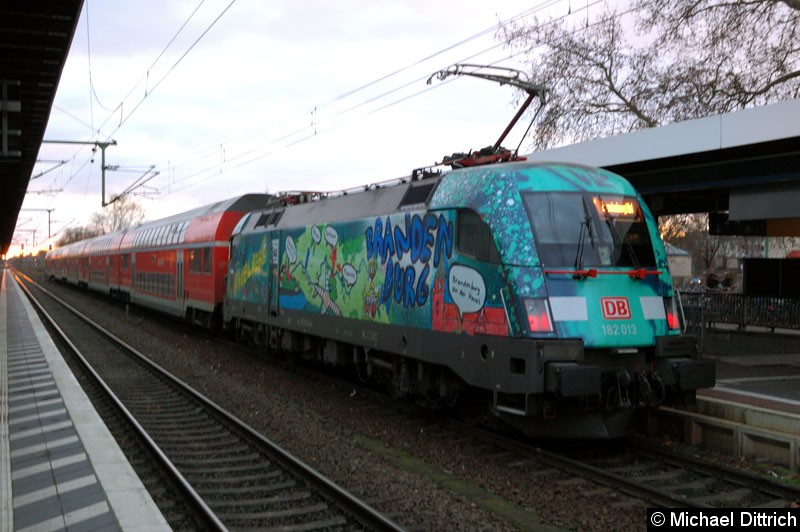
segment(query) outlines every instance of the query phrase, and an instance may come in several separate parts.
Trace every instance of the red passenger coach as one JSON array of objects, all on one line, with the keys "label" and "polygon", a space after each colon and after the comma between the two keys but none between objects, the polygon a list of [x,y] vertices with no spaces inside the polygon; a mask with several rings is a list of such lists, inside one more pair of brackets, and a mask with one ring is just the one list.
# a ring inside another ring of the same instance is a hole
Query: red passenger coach
[{"label": "red passenger coach", "polygon": [[170,314],[185,317],[190,320],[211,327],[220,316],[228,258],[228,244],[232,230],[245,213],[265,207],[271,196],[262,194],[248,194],[156,221],[145,223],[135,228],[79,242],[53,250],[46,256],[46,266],[49,277],[59,279]]}]

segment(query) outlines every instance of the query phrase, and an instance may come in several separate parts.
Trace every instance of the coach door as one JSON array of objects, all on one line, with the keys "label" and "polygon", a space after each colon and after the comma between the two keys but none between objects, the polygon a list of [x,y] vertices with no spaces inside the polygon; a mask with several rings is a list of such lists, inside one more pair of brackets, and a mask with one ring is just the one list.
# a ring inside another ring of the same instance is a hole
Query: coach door
[{"label": "coach door", "polygon": [[278,280],[279,274],[280,244],[281,244],[280,231],[276,231],[271,234],[269,246],[270,265],[267,266],[268,270],[268,312],[269,316],[277,316],[279,309],[279,302],[278,298],[279,288],[279,284]]},{"label": "coach door", "polygon": [[175,283],[177,307],[182,310],[183,310],[185,302],[184,299],[184,250],[176,250],[176,283]]}]

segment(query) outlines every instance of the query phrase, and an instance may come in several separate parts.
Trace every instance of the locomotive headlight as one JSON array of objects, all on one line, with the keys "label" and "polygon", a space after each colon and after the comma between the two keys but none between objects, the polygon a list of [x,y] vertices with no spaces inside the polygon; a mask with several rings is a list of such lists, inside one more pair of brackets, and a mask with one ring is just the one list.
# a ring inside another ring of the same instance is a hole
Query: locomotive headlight
[{"label": "locomotive headlight", "polygon": [[667,321],[668,326],[670,330],[676,330],[680,328],[679,320],[676,303],[674,298],[668,297],[669,298],[664,298],[664,302]]},{"label": "locomotive headlight", "polygon": [[549,307],[546,299],[523,298],[530,332],[552,332],[552,322],[549,311]]}]

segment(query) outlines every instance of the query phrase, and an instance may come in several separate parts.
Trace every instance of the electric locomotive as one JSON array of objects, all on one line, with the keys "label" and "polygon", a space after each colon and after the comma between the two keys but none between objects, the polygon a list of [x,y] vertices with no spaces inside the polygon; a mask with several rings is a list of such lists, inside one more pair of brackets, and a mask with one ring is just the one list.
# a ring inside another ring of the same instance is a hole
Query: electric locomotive
[{"label": "electric locomotive", "polygon": [[633,187],[622,177],[603,170],[576,165],[514,162],[454,170],[443,175],[405,179],[393,186],[368,187],[360,193],[284,195],[283,205],[247,214],[233,231],[223,316],[240,338],[335,366],[352,366],[362,378],[383,382],[394,395],[461,408],[472,414],[495,416],[532,436],[607,437],[626,433],[633,412],[676,398],[691,399],[696,389],[714,385],[714,362],[696,360],[693,340],[681,335],[675,294],[655,220]]}]

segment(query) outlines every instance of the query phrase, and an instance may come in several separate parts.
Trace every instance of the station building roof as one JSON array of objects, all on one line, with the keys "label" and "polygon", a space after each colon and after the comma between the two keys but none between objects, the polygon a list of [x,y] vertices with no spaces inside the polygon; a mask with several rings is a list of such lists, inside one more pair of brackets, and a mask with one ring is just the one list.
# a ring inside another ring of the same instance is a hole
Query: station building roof
[{"label": "station building roof", "polygon": [[[627,177],[644,197],[655,215],[681,213],[730,211],[730,219],[749,220],[763,218],[766,210],[771,218],[800,218],[796,205],[800,205],[800,100],[795,99],[764,106],[696,119],[543,151],[526,155],[529,160],[574,162],[608,169]],[[786,209],[775,209],[776,198],[786,205]]]},{"label": "station building roof", "polygon": [[3,0],[0,4],[0,254],[5,254],[11,243],[17,219],[40,147],[63,69],[82,8],[83,0]]}]

